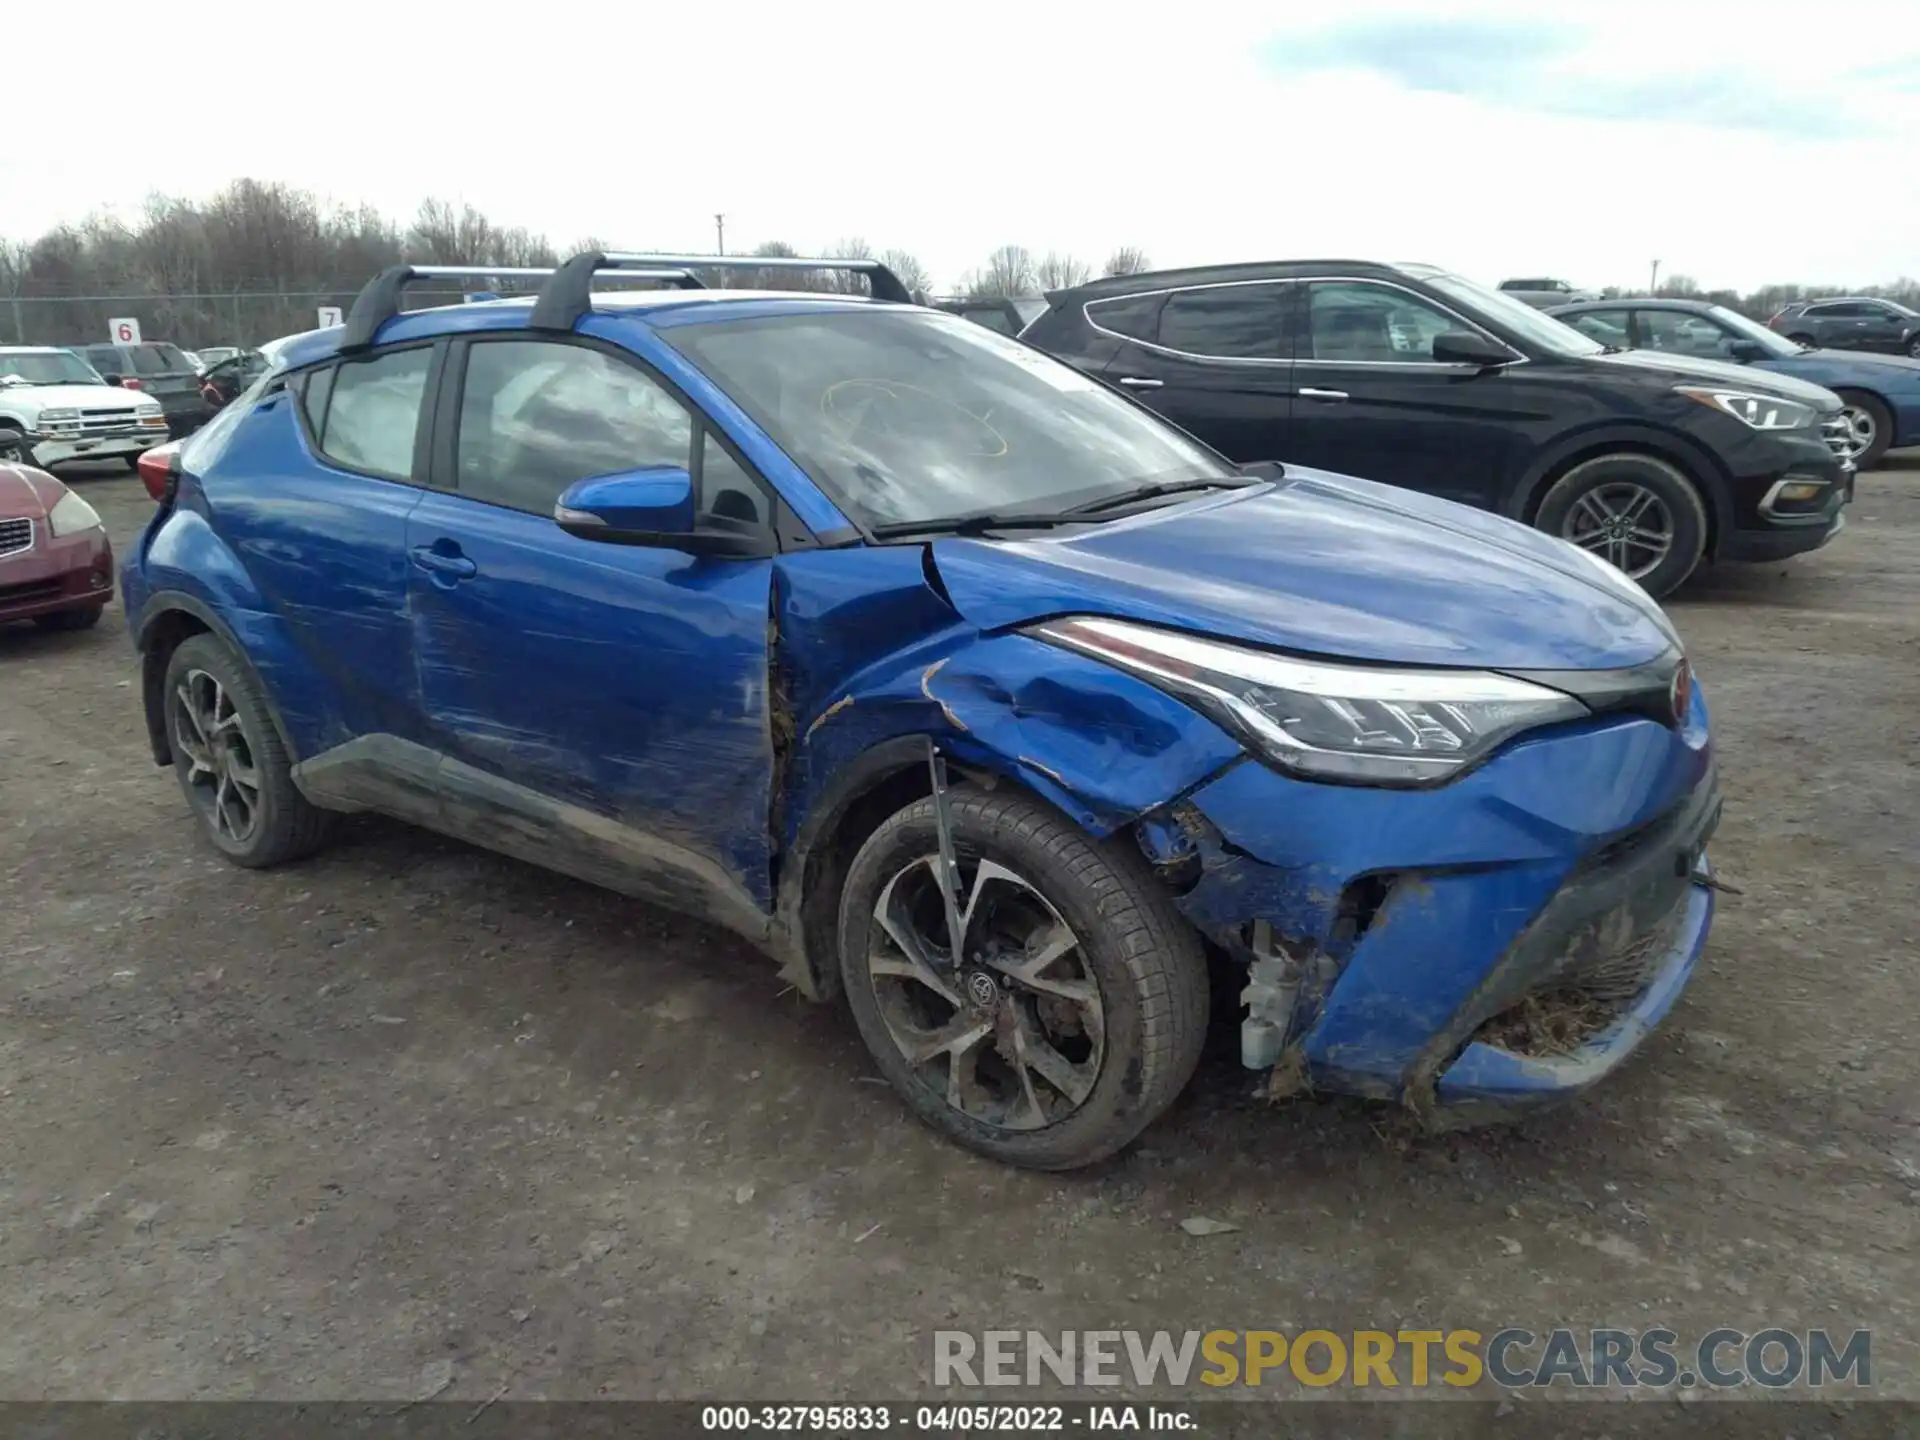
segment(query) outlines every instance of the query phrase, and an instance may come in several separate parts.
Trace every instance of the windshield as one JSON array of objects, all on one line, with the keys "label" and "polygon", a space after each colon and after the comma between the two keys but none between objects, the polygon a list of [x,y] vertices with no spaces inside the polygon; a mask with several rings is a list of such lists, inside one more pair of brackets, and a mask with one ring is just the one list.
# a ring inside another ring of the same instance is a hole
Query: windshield
[{"label": "windshield", "polygon": [[683,325],[661,333],[745,409],[822,489],[876,524],[945,519],[981,512],[1045,512],[1162,482],[1243,478],[1221,458],[1070,367],[974,323],[941,312],[862,310]]},{"label": "windshield", "polygon": [[1901,302],[1890,300],[1882,301],[1900,314],[1910,317],[1920,318],[1920,314],[1911,307]]},{"label": "windshield", "polygon": [[69,351],[61,350],[0,352],[0,375],[12,375],[31,385],[105,385],[103,378],[80,357]]},{"label": "windshield", "polygon": [[1445,296],[1467,308],[1470,316],[1476,311],[1530,345],[1564,356],[1586,356],[1602,353],[1606,347],[1509,294],[1480,285],[1461,276],[1422,267],[1406,268]]},{"label": "windshield", "polygon": [[1763,347],[1769,356],[1784,357],[1799,354],[1803,347],[1797,343],[1787,339],[1746,316],[1722,306],[1716,305],[1708,307],[1707,313],[1724,327],[1743,339],[1750,340]]}]

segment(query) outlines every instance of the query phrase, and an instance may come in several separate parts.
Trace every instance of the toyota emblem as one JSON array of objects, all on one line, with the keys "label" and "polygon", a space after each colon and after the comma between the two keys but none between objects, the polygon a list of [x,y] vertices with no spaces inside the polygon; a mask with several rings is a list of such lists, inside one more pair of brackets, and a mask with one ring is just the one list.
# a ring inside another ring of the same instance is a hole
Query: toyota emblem
[{"label": "toyota emblem", "polygon": [[1678,664],[1671,681],[1669,697],[1671,712],[1676,726],[1684,724],[1690,704],[1691,682],[1690,664],[1683,655]]},{"label": "toyota emblem", "polygon": [[976,1007],[982,1010],[993,1009],[998,999],[998,988],[993,978],[984,971],[974,971],[966,981],[969,998]]}]

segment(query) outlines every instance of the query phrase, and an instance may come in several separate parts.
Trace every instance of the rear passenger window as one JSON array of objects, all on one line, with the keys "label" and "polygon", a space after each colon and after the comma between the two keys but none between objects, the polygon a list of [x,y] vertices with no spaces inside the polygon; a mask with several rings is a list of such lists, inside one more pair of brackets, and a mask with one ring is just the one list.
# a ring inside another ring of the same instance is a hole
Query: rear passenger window
[{"label": "rear passenger window", "polygon": [[459,493],[486,502],[540,514],[551,514],[561,494],[579,480],[650,466],[675,466],[693,471],[694,418],[663,386],[643,372],[600,351],[576,345],[537,341],[495,341],[474,343],[469,352],[460,412],[457,461]]},{"label": "rear passenger window", "polygon": [[1278,284],[1224,285],[1174,292],[1167,299],[1159,321],[1159,344],[1189,354],[1216,358],[1274,360],[1291,358],[1291,348],[1285,337],[1285,301],[1290,287]]},{"label": "rear passenger window", "polygon": [[336,368],[319,435],[319,448],[326,457],[345,467],[392,479],[408,479],[412,476],[415,442],[432,349],[421,347],[343,363]]},{"label": "rear passenger window", "polygon": [[[161,346],[142,345],[129,348],[134,372],[141,375],[160,375],[169,373],[173,369]],[[180,368],[186,368],[183,358]]]}]

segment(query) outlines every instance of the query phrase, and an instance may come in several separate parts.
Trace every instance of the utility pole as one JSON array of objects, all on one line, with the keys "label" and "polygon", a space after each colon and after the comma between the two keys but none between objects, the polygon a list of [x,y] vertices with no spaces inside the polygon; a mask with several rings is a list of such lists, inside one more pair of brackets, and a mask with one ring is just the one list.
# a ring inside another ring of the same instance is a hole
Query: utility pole
[{"label": "utility pole", "polygon": [[1659,269],[1661,263],[1659,259],[1653,259],[1651,265],[1649,295],[1657,295],[1657,280]]},{"label": "utility pole", "polygon": [[714,217],[716,226],[716,254],[725,256],[724,240],[724,223],[725,217],[723,213],[716,213]]}]

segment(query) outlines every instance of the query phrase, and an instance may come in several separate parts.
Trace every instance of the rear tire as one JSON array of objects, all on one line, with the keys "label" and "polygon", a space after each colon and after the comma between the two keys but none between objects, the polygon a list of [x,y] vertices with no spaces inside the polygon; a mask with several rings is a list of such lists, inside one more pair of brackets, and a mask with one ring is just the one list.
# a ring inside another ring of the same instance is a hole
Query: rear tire
[{"label": "rear tire", "polygon": [[940,849],[931,797],[898,811],[863,844],[849,869],[839,916],[840,963],[853,1018],[884,1075],[921,1121],[968,1149],[1013,1165],[1060,1171],[1093,1164],[1121,1150],[1174,1102],[1198,1064],[1209,1014],[1207,965],[1201,944],[1136,853],[1094,840],[1053,808],[1025,795],[959,787],[948,798],[962,882],[962,909],[971,908],[961,967],[950,967],[935,872],[925,862]]},{"label": "rear tire", "polygon": [[104,609],[103,605],[88,608],[60,611],[35,617],[34,623],[41,629],[54,632],[75,632],[91,629],[99,623]]},{"label": "rear tire", "polygon": [[[1580,462],[1561,476],[1543,496],[1534,519],[1536,528],[1576,543],[1624,571],[1656,599],[1670,594],[1694,571],[1704,554],[1709,525],[1705,501],[1694,483],[1674,465],[1649,455],[1617,451]],[[1652,541],[1635,536],[1662,532],[1666,545],[1655,561]],[[1621,515],[1628,521],[1625,533],[1617,528]],[[1657,516],[1657,521],[1643,526],[1640,521]]]},{"label": "rear tire", "polygon": [[1863,472],[1875,468],[1890,446],[1893,437],[1894,421],[1889,408],[1875,396],[1864,392],[1842,389],[1837,392],[1844,402],[1848,424],[1854,436],[1858,439],[1863,429],[1871,428],[1871,437],[1863,448],[1852,457],[1857,470]]},{"label": "rear tire", "polygon": [[225,857],[246,868],[266,868],[308,855],[325,843],[334,817],[309,803],[292,782],[290,761],[263,694],[251,672],[218,637],[202,633],[183,640],[170,657],[163,692],[164,712],[176,773],[189,804],[208,839]]}]

